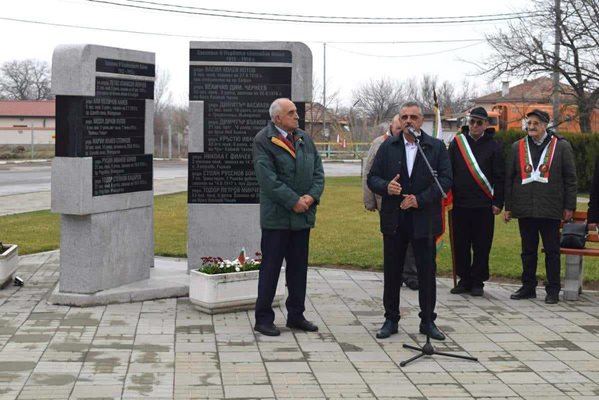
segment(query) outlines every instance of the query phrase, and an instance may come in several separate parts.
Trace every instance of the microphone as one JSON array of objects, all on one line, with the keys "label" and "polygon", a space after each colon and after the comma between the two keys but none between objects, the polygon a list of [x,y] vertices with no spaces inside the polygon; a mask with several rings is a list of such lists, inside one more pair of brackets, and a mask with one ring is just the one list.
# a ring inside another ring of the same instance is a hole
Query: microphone
[{"label": "microphone", "polygon": [[405,128],[406,129],[410,135],[414,138],[415,141],[419,141],[419,137],[418,133],[413,127],[409,126]]}]

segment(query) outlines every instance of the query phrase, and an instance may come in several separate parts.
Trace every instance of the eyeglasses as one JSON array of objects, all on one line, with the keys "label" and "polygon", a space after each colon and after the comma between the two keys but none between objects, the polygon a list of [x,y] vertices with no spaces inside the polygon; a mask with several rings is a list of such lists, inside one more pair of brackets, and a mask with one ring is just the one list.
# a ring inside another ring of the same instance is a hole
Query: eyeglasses
[{"label": "eyeglasses", "polygon": [[418,115],[403,115],[399,118],[404,121],[408,120],[408,118],[413,121],[414,121],[418,120],[420,116]]},{"label": "eyeglasses", "polygon": [[484,122],[483,120],[474,119],[470,119],[469,121],[469,125],[473,125],[482,126]]}]

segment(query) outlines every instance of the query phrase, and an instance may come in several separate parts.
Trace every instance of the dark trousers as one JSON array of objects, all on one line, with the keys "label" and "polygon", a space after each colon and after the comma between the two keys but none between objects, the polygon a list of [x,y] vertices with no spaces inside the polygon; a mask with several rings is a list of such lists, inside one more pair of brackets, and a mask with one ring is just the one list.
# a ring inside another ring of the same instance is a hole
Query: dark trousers
[{"label": "dark trousers", "polygon": [[256,324],[270,324],[274,322],[275,316],[272,306],[283,260],[287,261],[285,270],[288,293],[286,304],[288,314],[287,320],[293,322],[300,322],[304,320],[307,273],[308,254],[310,229],[300,230],[301,231],[263,229],[261,241],[262,262],[259,273],[258,294],[255,310]]},{"label": "dark trousers", "polygon": [[413,247],[410,244],[407,249],[406,256],[404,263],[402,276],[403,282],[407,284],[409,282],[418,280],[418,276],[417,271],[415,259]]},{"label": "dark trousers", "polygon": [[463,208],[454,206],[452,211],[454,253],[457,274],[460,278],[459,285],[468,288],[484,286],[483,282],[489,279],[489,256],[493,240],[495,219],[491,207],[477,208]]},{"label": "dark trousers", "polygon": [[415,239],[411,237],[413,229],[410,212],[406,212],[406,217],[402,219],[401,223],[396,234],[383,234],[384,258],[384,285],[383,300],[385,311],[385,318],[394,321],[399,321],[400,317],[399,305],[400,301],[400,290],[402,282],[402,274],[408,245],[412,245],[414,253],[419,285],[419,304],[421,311],[419,315],[423,322],[433,321],[437,318],[434,312],[436,301],[436,283],[435,279],[436,271],[436,249],[434,237]]},{"label": "dark trousers", "polygon": [[560,221],[558,220],[543,218],[521,218],[518,220],[521,239],[522,250],[521,257],[523,266],[522,281],[524,287],[531,290],[536,288],[538,282],[536,276],[538,256],[539,234],[541,237],[545,254],[545,263],[547,279],[547,284],[546,289],[547,293],[558,294],[561,288],[560,279],[560,232],[559,234]]}]

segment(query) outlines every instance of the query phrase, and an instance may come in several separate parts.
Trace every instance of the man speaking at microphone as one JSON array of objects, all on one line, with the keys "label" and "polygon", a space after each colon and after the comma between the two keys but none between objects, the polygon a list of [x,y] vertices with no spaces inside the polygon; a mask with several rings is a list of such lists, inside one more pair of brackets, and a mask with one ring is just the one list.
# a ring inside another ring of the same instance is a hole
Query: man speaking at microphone
[{"label": "man speaking at microphone", "polygon": [[418,273],[419,289],[420,322],[419,331],[423,334],[429,334],[432,339],[445,340],[445,335],[435,326],[436,281],[436,252],[435,239],[442,231],[442,195],[416,145],[417,139],[434,171],[443,190],[447,192],[452,184],[452,171],[447,151],[442,141],[431,137],[420,129],[423,123],[423,114],[420,105],[415,102],[407,102],[400,107],[400,115],[402,134],[388,139],[381,145],[367,179],[368,186],[372,191],[382,196],[382,202],[380,214],[380,228],[383,235],[384,261],[384,287],[383,300],[385,311],[385,321],[381,329],[376,333],[377,338],[386,338],[398,332],[400,293],[403,266],[408,245],[413,245]]}]

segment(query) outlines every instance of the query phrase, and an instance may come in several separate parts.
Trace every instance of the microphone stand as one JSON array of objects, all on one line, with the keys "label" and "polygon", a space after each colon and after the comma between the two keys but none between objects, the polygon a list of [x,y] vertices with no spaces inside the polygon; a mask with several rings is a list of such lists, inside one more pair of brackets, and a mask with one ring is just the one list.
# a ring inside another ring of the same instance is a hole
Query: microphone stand
[{"label": "microphone stand", "polygon": [[[474,357],[459,355],[436,351],[431,343],[429,330],[427,328],[426,335],[426,343],[421,347],[414,346],[407,344],[403,344],[403,348],[419,351],[421,353],[405,361],[400,362],[400,367],[404,367],[409,363],[418,359],[426,355],[427,356],[438,355],[474,361],[478,361],[478,359]],[[447,194],[446,194],[437,178],[437,174],[428,160],[421,146],[417,133],[412,127],[408,127],[407,130],[414,140],[420,154],[425,162],[430,173],[442,195],[443,199],[447,199]],[[431,303],[432,291],[430,287],[430,282],[435,279],[432,266],[431,264],[428,269],[429,276],[425,284],[427,285],[428,293],[425,306],[426,317],[428,318],[432,315],[431,308]],[[429,224],[429,240],[434,240],[430,234],[432,230],[432,219]]]}]

